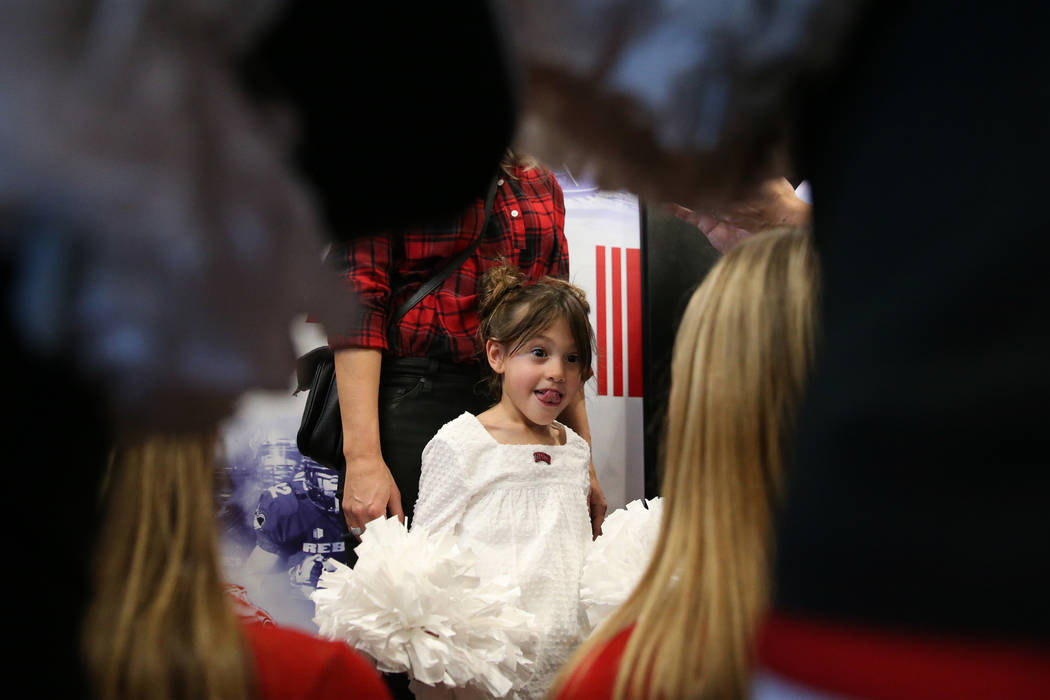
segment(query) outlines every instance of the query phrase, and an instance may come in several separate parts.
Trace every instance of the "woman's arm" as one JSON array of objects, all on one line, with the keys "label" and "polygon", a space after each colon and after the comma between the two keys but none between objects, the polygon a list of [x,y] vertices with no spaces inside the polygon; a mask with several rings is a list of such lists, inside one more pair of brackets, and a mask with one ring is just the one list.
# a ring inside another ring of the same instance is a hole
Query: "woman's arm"
[{"label": "woman's arm", "polygon": [[390,233],[355,238],[341,246],[334,254],[347,289],[360,301],[362,316],[346,327],[329,329],[329,344],[333,351],[343,435],[343,451],[346,464],[342,510],[349,527],[363,529],[367,522],[387,514],[396,515],[404,519],[400,493],[382,456],[378,414],[378,394],[383,351],[387,345],[387,325],[390,314],[392,274],[396,266],[396,247]]},{"label": "woman's arm", "polygon": [[334,352],[334,361],[344,440],[343,447],[346,464],[346,474],[342,504],[342,509],[349,527],[363,529],[366,523],[388,513],[404,519],[400,493],[382,456],[380,441],[378,410],[378,396],[382,351],[370,348],[348,348]]}]

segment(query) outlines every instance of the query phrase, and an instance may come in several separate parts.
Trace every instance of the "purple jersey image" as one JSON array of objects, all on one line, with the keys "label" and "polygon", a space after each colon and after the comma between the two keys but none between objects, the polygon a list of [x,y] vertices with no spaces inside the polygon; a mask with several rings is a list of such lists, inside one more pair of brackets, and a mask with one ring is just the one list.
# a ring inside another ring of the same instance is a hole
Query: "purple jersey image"
[{"label": "purple jersey image", "polygon": [[227,582],[242,587],[244,600],[271,613],[275,622],[314,632],[313,603],[307,598],[314,590],[326,558],[346,562],[341,512],[335,498],[338,474],[306,458],[298,450],[295,439],[302,408],[300,400],[261,392],[248,397],[235,415],[224,425],[221,455],[218,460],[218,522],[222,532],[223,560]]},{"label": "purple jersey image", "polygon": [[[253,551],[249,558],[252,562],[269,561],[275,567],[287,570],[293,584],[315,586],[324,560],[330,556],[345,564],[346,554],[343,536],[342,516],[335,498],[337,474],[303,457],[304,468],[289,481],[279,483],[264,490],[261,494],[252,521],[258,551]],[[257,570],[264,567],[249,567]]]}]

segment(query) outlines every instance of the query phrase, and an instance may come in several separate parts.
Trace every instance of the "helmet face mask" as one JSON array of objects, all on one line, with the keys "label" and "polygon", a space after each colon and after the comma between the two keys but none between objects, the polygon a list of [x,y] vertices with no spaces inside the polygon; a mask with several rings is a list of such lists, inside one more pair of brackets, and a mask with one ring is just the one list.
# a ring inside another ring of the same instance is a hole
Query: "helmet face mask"
[{"label": "helmet face mask", "polygon": [[321,491],[328,497],[334,497],[338,487],[338,475],[335,473],[320,473],[317,478],[318,485]]},{"label": "helmet face mask", "polygon": [[303,478],[308,496],[313,502],[324,509],[334,511],[338,509],[338,504],[335,497],[338,486],[338,473],[332,470],[306,459],[304,461]]},{"label": "helmet face mask", "polygon": [[279,483],[291,483],[296,475],[297,469],[302,458],[294,441],[287,439],[269,439],[262,444],[260,452],[260,470],[265,476],[270,485],[275,485]]}]

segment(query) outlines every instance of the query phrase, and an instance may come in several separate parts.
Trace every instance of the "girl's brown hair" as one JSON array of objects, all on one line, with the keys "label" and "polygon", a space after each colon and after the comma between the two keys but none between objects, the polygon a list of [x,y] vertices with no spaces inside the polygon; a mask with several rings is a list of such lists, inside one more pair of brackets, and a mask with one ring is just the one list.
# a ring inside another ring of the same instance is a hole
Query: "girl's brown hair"
[{"label": "girl's brown hair", "polygon": [[[506,346],[509,355],[520,349],[521,345],[563,318],[567,321],[578,354],[582,380],[587,380],[591,375],[594,335],[588,318],[589,306],[583,290],[565,281],[551,277],[544,277],[535,282],[528,282],[524,274],[512,266],[501,265],[487,271],[482,278],[478,310],[480,339],[483,348],[488,339]],[[491,394],[498,399],[501,393],[502,375],[493,372],[487,380]]]},{"label": "girl's brown hair", "polygon": [[216,698],[246,700],[254,695],[254,677],[246,642],[222,586],[214,511],[213,490],[215,441],[212,435],[171,436],[153,435],[114,448],[104,486],[105,520],[95,555],[95,594],[87,615],[83,636],[85,658],[96,696],[104,700],[133,699]]},{"label": "girl's brown hair", "polygon": [[806,233],[783,231],[757,235],[736,246],[717,263],[691,298],[676,337],[663,464],[665,493],[660,537],[647,570],[632,595],[574,655],[554,686],[556,694],[579,663],[589,664],[610,639],[626,627],[634,626],[617,674],[613,697],[720,698],[747,696],[754,629],[768,602],[772,511],[781,493],[785,440],[790,437],[814,346],[818,264]]}]

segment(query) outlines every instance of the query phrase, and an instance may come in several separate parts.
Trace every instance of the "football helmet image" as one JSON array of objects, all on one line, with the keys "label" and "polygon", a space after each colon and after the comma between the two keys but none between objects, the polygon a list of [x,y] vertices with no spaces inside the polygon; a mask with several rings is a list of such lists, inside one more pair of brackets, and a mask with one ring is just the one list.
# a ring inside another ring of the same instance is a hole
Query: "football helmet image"
[{"label": "football helmet image", "polygon": [[308,458],[303,458],[303,479],[309,499],[322,509],[333,512],[338,512],[339,506],[336,497],[336,493],[338,486],[338,473],[334,470],[324,467]]},{"label": "football helmet image", "polygon": [[265,441],[261,444],[259,454],[259,473],[269,485],[290,482],[303,459],[294,440],[282,438],[273,438]]}]

